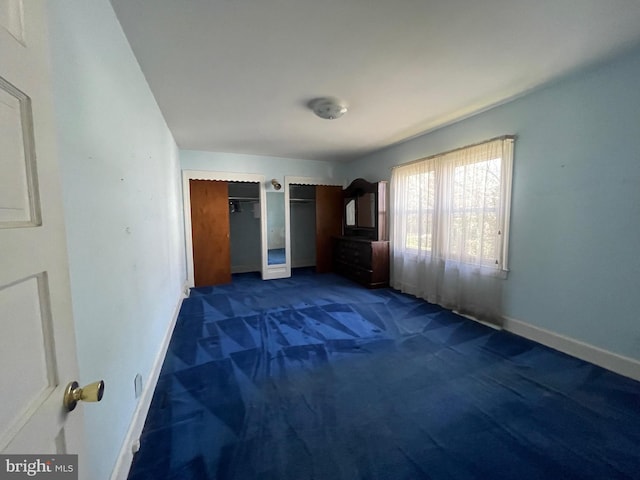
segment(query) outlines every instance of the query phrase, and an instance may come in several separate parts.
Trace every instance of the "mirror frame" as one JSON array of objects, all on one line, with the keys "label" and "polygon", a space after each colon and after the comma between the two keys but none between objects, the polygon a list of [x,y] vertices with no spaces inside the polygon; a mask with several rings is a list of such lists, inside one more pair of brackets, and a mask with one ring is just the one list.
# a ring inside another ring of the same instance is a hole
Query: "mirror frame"
[{"label": "mirror frame", "polygon": [[[372,183],[361,178],[357,178],[350,183],[345,189],[343,193],[343,227],[345,236],[356,237],[373,240],[378,240],[382,239],[379,234],[380,229],[378,208],[379,198],[378,186],[381,182]],[[366,194],[371,194],[376,211],[373,214],[373,226],[361,226],[359,215],[360,217],[361,197]],[[355,225],[346,225],[346,206],[350,200],[356,200],[356,211]]]},{"label": "mirror frame", "polygon": [[276,191],[270,180],[267,182],[262,182],[260,190],[261,205],[262,249],[262,279],[267,280],[291,277],[290,260],[290,247],[287,238],[285,238],[285,264],[273,264],[269,265],[268,260],[268,222],[267,217],[268,213],[267,208],[267,193],[276,193],[281,196],[284,203],[285,217],[285,237],[288,237],[287,222],[287,201],[283,192]]}]

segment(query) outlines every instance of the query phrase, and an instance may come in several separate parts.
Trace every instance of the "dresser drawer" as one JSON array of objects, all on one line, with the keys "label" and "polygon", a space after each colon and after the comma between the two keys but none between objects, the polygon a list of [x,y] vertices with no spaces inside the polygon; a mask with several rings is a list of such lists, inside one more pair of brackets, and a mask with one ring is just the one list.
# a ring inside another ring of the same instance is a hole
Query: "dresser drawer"
[{"label": "dresser drawer", "polygon": [[389,241],[376,241],[345,237],[335,237],[334,242],[334,271],[342,275],[371,288],[376,287],[388,286],[389,272],[388,254],[389,250]]},{"label": "dresser drawer", "polygon": [[370,243],[366,243],[351,241],[338,241],[336,251],[336,258],[345,263],[356,265],[365,268],[371,268],[372,252]]}]

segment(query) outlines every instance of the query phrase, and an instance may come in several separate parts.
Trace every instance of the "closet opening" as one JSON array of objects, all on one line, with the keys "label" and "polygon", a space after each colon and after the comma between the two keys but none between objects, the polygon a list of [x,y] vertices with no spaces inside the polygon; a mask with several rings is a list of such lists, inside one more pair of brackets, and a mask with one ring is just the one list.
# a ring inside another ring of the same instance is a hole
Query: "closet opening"
[{"label": "closet opening", "polygon": [[325,273],[333,271],[333,249],[334,239],[342,234],[342,211],[343,207],[342,186],[335,184],[332,180],[301,177],[285,177],[286,199],[288,203],[286,224],[287,232],[286,237],[291,268],[310,267],[315,267],[316,273]]},{"label": "closet opening", "polygon": [[260,202],[260,183],[240,182],[228,182],[229,230],[231,273],[261,272],[261,235]]},{"label": "closet opening", "polygon": [[305,185],[291,184],[289,194],[290,222],[291,248],[291,268],[312,267],[316,266],[316,185]]},{"label": "closet opening", "polygon": [[218,174],[185,172],[183,176],[186,188],[185,203],[186,227],[191,235],[187,235],[187,263],[190,285],[201,287],[230,283],[232,273],[261,271],[262,246],[261,241],[261,199],[260,182],[249,180],[217,180]]}]

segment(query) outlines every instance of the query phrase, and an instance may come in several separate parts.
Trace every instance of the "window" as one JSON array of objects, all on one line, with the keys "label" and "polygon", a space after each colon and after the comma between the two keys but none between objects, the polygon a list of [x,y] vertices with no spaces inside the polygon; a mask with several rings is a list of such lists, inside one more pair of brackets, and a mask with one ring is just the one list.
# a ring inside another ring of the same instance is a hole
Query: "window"
[{"label": "window", "polygon": [[393,168],[391,180],[391,206],[392,210],[391,231],[392,250],[391,265],[391,285],[401,290],[421,297],[435,303],[486,318],[499,307],[500,279],[505,277],[508,269],[507,258],[508,236],[514,137],[502,137],[490,141],[440,154]]},{"label": "window", "polygon": [[509,137],[461,149],[395,168],[392,177],[393,205],[397,239],[394,248],[400,247],[416,255],[432,256],[440,259],[506,270],[507,237],[513,139]]}]

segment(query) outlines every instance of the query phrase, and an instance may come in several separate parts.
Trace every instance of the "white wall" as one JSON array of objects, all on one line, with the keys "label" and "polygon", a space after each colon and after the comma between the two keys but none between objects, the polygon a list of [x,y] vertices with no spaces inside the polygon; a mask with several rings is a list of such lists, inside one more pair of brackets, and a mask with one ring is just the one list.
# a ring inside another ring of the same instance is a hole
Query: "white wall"
[{"label": "white wall", "polygon": [[104,378],[106,386],[102,404],[84,405],[89,457],[85,463],[92,466],[91,479],[109,478],[135,409],[134,376],[139,372],[146,381],[172,319],[186,278],[178,150],[108,0],[58,0],[49,3],[54,92],[74,309],[81,384]]},{"label": "white wall", "polygon": [[368,156],[346,166],[345,175],[351,179],[360,176],[372,181],[390,179],[391,166],[504,134],[516,134],[510,252],[510,273],[506,281],[503,311],[509,318],[640,361],[640,240],[640,48],[623,56],[534,92],[521,98],[460,122]]}]

